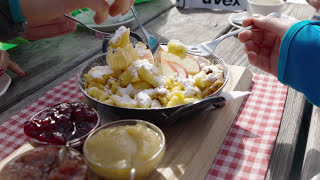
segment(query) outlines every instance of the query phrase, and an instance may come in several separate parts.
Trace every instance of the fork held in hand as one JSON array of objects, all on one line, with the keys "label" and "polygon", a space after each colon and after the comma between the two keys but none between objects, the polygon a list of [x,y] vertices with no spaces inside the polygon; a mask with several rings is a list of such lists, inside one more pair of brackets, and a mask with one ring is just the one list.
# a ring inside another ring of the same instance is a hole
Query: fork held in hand
[{"label": "fork held in hand", "polygon": [[100,31],[93,28],[83,23],[72,16],[68,15],[69,14],[64,14],[64,16],[72,20],[77,22],[86,28],[89,29],[95,33],[95,35],[97,38],[102,40],[107,39],[111,39],[113,36],[113,34]]},{"label": "fork held in hand", "polygon": [[[246,27],[245,27],[221,36],[218,38],[212,41],[202,43],[198,45],[195,45],[191,46],[185,45],[186,49],[187,49],[187,53],[194,55],[201,56],[205,57],[211,55],[215,50],[218,44],[223,40],[229,37],[237,34],[245,30],[249,30],[255,27],[254,26],[254,25]],[[271,16],[275,17],[280,18],[281,15],[279,13],[275,13],[275,12],[268,15],[266,16]]]},{"label": "fork held in hand", "polygon": [[148,33],[144,27],[141,22],[134,6],[133,4],[131,7],[131,10],[135,18],[147,40],[148,46],[153,56],[154,62],[154,63],[158,68],[161,62],[161,57],[160,44],[157,38],[152,35]]},{"label": "fork held in hand", "polygon": [[211,55],[215,50],[217,45],[223,40],[229,37],[237,34],[244,30],[248,30],[253,28],[253,26],[247,26],[249,27],[241,28],[239,29],[230,33],[224,35],[212,41],[202,43],[198,45],[191,46],[185,45],[186,49],[189,54],[198,55],[196,56],[201,56],[205,57]]}]

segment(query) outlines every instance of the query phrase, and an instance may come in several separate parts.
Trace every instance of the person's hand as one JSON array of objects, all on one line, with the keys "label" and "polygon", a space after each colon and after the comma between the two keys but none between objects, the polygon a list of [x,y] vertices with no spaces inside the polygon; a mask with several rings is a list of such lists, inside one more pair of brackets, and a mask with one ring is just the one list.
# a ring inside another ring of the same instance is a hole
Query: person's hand
[{"label": "person's hand", "polygon": [[26,73],[14,62],[10,60],[10,58],[9,54],[5,51],[0,50],[0,75],[1,77],[6,70],[7,69],[9,69],[20,76],[21,77],[25,77],[26,75]]},{"label": "person's hand", "polygon": [[31,40],[38,40],[46,38],[50,38],[62,35],[73,32],[76,30],[77,24],[76,22],[63,16],[63,17],[53,20],[49,21],[45,24],[35,26],[27,23],[24,33],[22,36],[24,39]]},{"label": "person's hand", "polygon": [[115,0],[113,4],[110,7],[109,13],[111,16],[115,16],[119,14],[123,15],[127,13],[130,8],[133,4],[135,0]]},{"label": "person's hand", "polygon": [[69,13],[77,9],[89,8],[96,12],[94,20],[97,24],[101,24],[103,22],[107,19],[109,12],[111,16],[115,16],[119,14],[125,14],[129,9],[134,2],[134,0],[117,0],[111,5],[109,10],[109,3],[105,0],[20,0],[20,6],[22,14],[27,20],[28,23],[34,26],[45,24],[49,21],[62,17],[65,13]]},{"label": "person's hand", "polygon": [[320,0],[307,0],[307,2],[317,10],[319,10],[320,8]]},{"label": "person's hand", "polygon": [[255,25],[255,29],[244,31],[238,34],[238,38],[241,42],[245,44],[245,50],[248,56],[249,62],[253,65],[267,72],[277,76],[277,71],[279,52],[282,39],[287,30],[295,23],[299,21],[293,20],[281,19],[270,16],[253,15],[255,16],[247,18],[243,22],[243,26]]}]

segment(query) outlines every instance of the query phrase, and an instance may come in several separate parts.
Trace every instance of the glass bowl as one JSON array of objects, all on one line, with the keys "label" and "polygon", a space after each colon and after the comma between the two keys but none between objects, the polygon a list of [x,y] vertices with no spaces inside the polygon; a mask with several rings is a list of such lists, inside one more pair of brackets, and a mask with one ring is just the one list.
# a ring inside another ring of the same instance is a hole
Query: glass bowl
[{"label": "glass bowl", "polygon": [[69,179],[86,180],[88,177],[88,168],[84,156],[78,151],[73,148],[68,148],[67,153],[64,159],[60,159],[60,151],[64,149],[64,146],[54,145],[50,145],[46,146],[38,147],[37,148],[27,151],[17,156],[11,160],[4,166],[0,172],[0,179],[4,180],[11,179],[17,180],[34,179]]},{"label": "glass bowl", "polygon": [[45,109],[37,113],[27,121],[24,125],[24,134],[27,136],[28,140],[34,147],[46,145],[67,145],[76,148],[80,150],[85,140],[91,132],[93,132],[100,124],[100,119],[99,115],[96,110],[84,103],[61,103]]},{"label": "glass bowl", "polygon": [[150,175],[157,167],[164,157],[166,144],[164,135],[160,128],[159,128],[153,124],[146,121],[131,119],[126,119],[112,122],[104,125],[95,130],[86,140],[83,147],[83,153],[87,161],[88,166],[93,172],[102,177],[108,179],[143,179]]}]

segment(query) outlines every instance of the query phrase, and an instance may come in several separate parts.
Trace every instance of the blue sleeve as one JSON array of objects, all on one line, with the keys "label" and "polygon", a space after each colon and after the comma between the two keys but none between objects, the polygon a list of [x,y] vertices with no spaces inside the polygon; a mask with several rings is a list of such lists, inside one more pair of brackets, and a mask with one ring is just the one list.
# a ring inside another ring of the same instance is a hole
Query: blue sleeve
[{"label": "blue sleeve", "polygon": [[9,1],[9,5],[11,16],[12,14],[13,20],[17,23],[22,23],[26,21],[26,20],[23,16],[21,11],[20,4],[19,0],[7,0]]},{"label": "blue sleeve", "polygon": [[19,1],[17,0],[0,0],[0,41],[7,41],[15,38],[22,35],[25,29],[25,26],[24,19],[21,13],[20,8]]},{"label": "blue sleeve", "polygon": [[277,73],[279,81],[293,88],[298,91],[303,93],[310,102],[319,107],[320,107],[320,40],[320,22],[315,22],[308,20],[302,21],[291,26],[284,36],[281,45],[280,49]]}]

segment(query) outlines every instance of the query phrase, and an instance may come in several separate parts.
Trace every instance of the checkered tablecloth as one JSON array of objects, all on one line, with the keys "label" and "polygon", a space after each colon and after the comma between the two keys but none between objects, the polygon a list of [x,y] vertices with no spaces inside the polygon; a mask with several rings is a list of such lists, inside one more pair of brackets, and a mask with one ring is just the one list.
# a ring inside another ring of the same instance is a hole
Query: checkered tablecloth
[{"label": "checkered tablecloth", "polygon": [[0,125],[0,161],[24,144],[26,143],[26,138],[24,135],[23,130],[24,122],[32,117],[33,115],[47,107],[50,107],[58,103],[65,102],[78,102],[85,98],[77,85],[77,76],[75,76],[53,88],[44,94],[44,95],[21,111],[10,118],[1,124]]},{"label": "checkered tablecloth", "polygon": [[207,176],[207,180],[218,179],[248,179],[257,180],[264,179],[267,171],[268,165],[276,139],[284,107],[288,88],[279,82],[275,77],[261,74],[254,74],[253,78],[253,82],[250,88],[251,94],[243,102],[232,126],[228,133],[220,150]]},{"label": "checkered tablecloth", "polygon": [[[260,74],[254,74],[253,81],[250,88],[251,94],[244,101],[228,134],[220,151],[207,176],[207,180],[216,179],[264,179],[268,167],[268,163],[273,149],[280,123],[284,105],[286,99],[287,87],[283,85],[272,76]],[[27,142],[23,132],[23,126],[24,122],[33,116],[37,112],[45,108],[61,102],[80,102],[84,97],[78,87],[76,82],[77,76],[75,76],[48,91],[44,95],[21,111],[4,122],[0,126],[0,161],[22,145]]]}]

